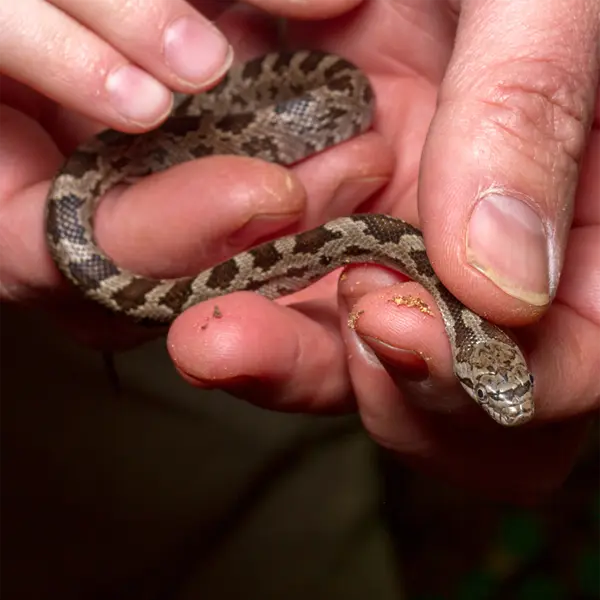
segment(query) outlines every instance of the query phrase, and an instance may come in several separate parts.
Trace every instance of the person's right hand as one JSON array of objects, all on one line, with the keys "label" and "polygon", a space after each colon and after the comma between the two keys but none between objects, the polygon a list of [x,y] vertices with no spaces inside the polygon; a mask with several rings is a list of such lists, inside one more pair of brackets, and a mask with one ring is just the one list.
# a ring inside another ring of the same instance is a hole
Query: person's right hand
[{"label": "person's right hand", "polygon": [[[42,227],[45,198],[53,176],[76,145],[105,127],[133,133],[149,130],[166,118],[172,106],[172,90],[194,93],[205,90],[221,79],[234,58],[229,42],[209,21],[234,4],[249,25],[238,29],[239,39],[233,39],[236,58],[243,60],[272,48],[277,29],[258,16],[249,19],[241,3],[204,0],[195,2],[201,13],[185,0],[148,0],[134,3],[123,0],[52,0],[28,0],[2,3],[0,10],[1,103],[0,122],[0,300],[49,306],[78,339],[105,348],[131,346],[150,334],[123,319],[119,321],[85,300],[62,279],[49,256]],[[387,182],[393,166],[391,153],[380,134],[370,133],[304,163],[298,177],[294,171],[248,158],[214,157],[176,167],[124,190],[111,192],[101,203],[95,226],[99,243],[119,264],[150,276],[164,277],[192,275],[301,220],[309,212],[315,220],[325,207],[337,206],[340,213],[350,198],[353,203],[362,201]],[[291,17],[311,13],[312,18],[327,17],[348,10],[357,0],[317,0],[296,6],[282,0],[254,0],[247,2]]]}]

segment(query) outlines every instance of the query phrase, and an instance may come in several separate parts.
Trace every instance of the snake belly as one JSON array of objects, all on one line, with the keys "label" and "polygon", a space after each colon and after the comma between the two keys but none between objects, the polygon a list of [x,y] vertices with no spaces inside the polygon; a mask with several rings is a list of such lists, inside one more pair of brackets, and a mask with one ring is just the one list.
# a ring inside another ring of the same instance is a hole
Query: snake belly
[{"label": "snake belly", "polygon": [[403,272],[431,292],[442,315],[452,349],[455,375],[468,394],[499,424],[510,426],[527,422],[534,416],[533,380],[519,347],[500,329],[469,310],[442,285],[429,262],[421,233],[405,221],[379,214],[354,215],[333,220],[314,229],[266,242],[192,277],[165,280],[143,277],[119,267],[95,244],[92,219],[99,199],[112,187],[202,156],[229,154],[250,156],[287,166],[368,130],[372,122],[375,96],[366,76],[348,61],[336,56],[315,51],[269,54],[233,68],[218,86],[202,95],[176,95],[176,105],[170,117],[156,130],[136,135],[107,130],[80,146],[68,159],[53,181],[46,206],[46,235],[50,253],[58,268],[86,297],[117,313],[147,324],[168,324],[191,305],[237,291],[252,291],[272,299],[303,289],[333,270],[352,263],[375,263]]}]

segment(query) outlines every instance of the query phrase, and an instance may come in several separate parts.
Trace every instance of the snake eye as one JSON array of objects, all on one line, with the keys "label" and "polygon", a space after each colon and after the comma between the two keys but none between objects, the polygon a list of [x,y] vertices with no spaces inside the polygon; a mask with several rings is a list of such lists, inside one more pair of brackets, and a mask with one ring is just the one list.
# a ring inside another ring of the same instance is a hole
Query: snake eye
[{"label": "snake eye", "polygon": [[485,399],[486,395],[485,388],[484,390],[483,386],[478,386],[476,390],[476,395],[478,400],[482,400],[481,401]]}]

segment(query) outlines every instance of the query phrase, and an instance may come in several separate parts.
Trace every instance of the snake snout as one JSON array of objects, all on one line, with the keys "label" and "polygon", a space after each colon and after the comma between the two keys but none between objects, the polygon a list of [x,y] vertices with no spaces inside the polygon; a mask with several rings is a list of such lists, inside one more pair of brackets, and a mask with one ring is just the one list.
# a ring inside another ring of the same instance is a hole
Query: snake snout
[{"label": "snake snout", "polygon": [[529,385],[525,390],[523,386],[500,391],[489,395],[488,400],[482,407],[499,423],[506,426],[514,426],[523,424],[531,420],[534,415],[533,389]]}]

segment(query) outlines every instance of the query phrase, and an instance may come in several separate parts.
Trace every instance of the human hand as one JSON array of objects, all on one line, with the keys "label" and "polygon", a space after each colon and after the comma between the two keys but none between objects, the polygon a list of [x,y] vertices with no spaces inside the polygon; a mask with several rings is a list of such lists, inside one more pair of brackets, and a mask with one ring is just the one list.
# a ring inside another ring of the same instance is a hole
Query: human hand
[{"label": "human hand", "polygon": [[[225,73],[232,59],[227,40],[209,21],[234,3],[197,1],[201,14],[185,1],[158,0],[134,3],[122,0],[31,2],[4,3],[0,11],[1,100],[0,191],[0,296],[2,300],[48,307],[79,340],[104,348],[128,347],[156,334],[117,319],[85,301],[59,275],[49,256],[42,228],[44,205],[50,179],[76,145],[107,126],[131,133],[151,129],[167,116],[173,99],[168,87],[183,92],[198,92],[211,86]],[[216,157],[184,165],[125,189],[112,190],[101,204],[95,224],[98,241],[118,263],[151,276],[176,276],[192,274],[316,212],[322,207],[345,202],[343,195],[364,199],[388,180],[393,166],[391,152],[380,135],[371,133],[323,155],[323,161],[306,161],[299,175],[277,166],[246,158]],[[243,59],[250,49],[255,53],[275,38],[276,30],[255,17],[238,30],[237,54]],[[332,0],[312,6],[316,15],[326,17],[355,4],[356,0]],[[253,0],[273,9],[285,2]],[[254,38],[245,28],[254,23]],[[307,207],[306,191],[312,200]]]},{"label": "human hand", "polygon": [[[532,499],[561,483],[571,466],[589,413],[598,407],[600,390],[595,370],[600,362],[600,237],[600,178],[597,172],[600,156],[600,110],[597,99],[600,15],[597,1],[508,3],[503,1],[450,3],[374,0],[335,20],[317,23],[290,23],[288,30],[291,47],[308,45],[342,54],[368,73],[379,97],[376,127],[397,150],[394,180],[366,208],[404,218],[422,227],[433,266],[446,286],[470,307],[502,325],[519,327],[515,332],[527,354],[536,379],[537,415],[531,427],[507,431],[492,423],[463,394],[453,376],[449,345],[440,319],[389,301],[396,296],[418,296],[436,312],[432,298],[416,285],[375,266],[347,268],[336,299],[337,280],[331,277],[284,302],[272,303],[251,294],[235,294],[218,301],[222,317],[201,331],[198,326],[210,319],[214,302],[191,308],[174,323],[169,336],[169,350],[184,378],[201,388],[218,387],[271,409],[322,412],[348,411],[357,406],[367,430],[377,442],[424,469],[501,498]],[[328,214],[322,211],[316,219],[305,219],[305,226],[314,226]],[[347,325],[349,312],[359,315],[353,332]],[[221,21],[235,33],[238,20]]]}]

